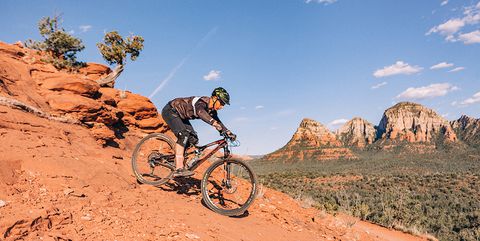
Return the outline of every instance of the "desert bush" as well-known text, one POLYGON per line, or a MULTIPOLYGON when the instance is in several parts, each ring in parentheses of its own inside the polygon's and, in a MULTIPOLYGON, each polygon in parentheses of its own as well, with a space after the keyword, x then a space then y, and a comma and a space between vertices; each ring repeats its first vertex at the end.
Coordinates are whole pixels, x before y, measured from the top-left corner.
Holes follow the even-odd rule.
POLYGON ((260 181, 265 185, 279 190, 296 198, 300 192, 305 196, 312 197, 319 209, 332 213, 343 212, 386 227, 395 228, 415 234, 431 234, 442 240, 480 240, 480 162, 469 155, 478 155, 479 150, 470 150, 466 152, 450 151, 425 154, 379 153, 368 151, 360 153, 361 158, 355 161, 343 160, 324 162, 307 161, 299 163, 283 164, 259 161, 252 163, 259 176, 260 181), (346 177, 342 182, 326 181, 318 182, 319 176, 326 180, 332 180, 341 176, 346 177), (347 178, 360 174, 362 178, 347 178))

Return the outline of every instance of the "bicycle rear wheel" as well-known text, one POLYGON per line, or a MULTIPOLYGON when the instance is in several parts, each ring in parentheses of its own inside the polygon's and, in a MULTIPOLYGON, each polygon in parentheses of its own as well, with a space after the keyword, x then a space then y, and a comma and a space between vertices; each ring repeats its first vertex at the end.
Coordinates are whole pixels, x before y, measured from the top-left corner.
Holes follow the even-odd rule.
POLYGON ((161 185, 170 180, 175 169, 175 144, 173 140, 164 134, 158 133, 154 133, 146 136, 137 144, 133 152, 131 162, 133 171, 138 181, 142 183, 157 186, 161 185))
POLYGON ((205 204, 212 210, 220 214, 228 216, 234 216, 243 214, 254 201, 256 194, 256 176, 249 165, 243 161, 235 160, 220 160, 213 163, 206 171, 202 179, 201 186, 202 196, 205 204))

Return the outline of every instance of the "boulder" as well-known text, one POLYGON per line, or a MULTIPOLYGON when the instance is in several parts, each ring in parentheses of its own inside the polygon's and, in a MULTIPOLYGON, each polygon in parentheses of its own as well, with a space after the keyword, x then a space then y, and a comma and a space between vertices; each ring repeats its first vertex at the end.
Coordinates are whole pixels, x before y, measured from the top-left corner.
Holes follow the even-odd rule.
POLYGON ((104 65, 95 63, 87 63, 87 65, 79 70, 79 73, 85 76, 90 79, 95 80, 97 80, 103 77, 104 77, 110 73, 111 73, 111 69, 108 67, 104 65))
POLYGON ((137 120, 146 119, 158 116, 157 110, 154 104, 146 97, 132 93, 127 91, 125 98, 119 98, 117 104, 118 109, 131 115, 137 120))
POLYGON ((45 79, 39 80, 41 87, 49 90, 61 92, 66 91, 76 94, 88 97, 95 97, 98 95, 98 91, 100 87, 96 82, 87 79, 83 79, 73 75, 63 74, 54 74, 56 75, 51 74, 48 78, 43 78, 45 79))

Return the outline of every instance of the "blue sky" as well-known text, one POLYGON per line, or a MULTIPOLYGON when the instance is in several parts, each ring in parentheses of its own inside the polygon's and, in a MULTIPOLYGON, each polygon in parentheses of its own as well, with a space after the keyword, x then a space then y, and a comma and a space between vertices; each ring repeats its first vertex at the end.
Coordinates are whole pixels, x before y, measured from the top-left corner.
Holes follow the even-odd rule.
MULTIPOLYGON (((238 135, 242 145, 235 150, 238 154, 265 154, 280 148, 289 140, 303 118, 312 118, 334 129, 349 119, 359 115, 374 124, 378 124, 385 109, 400 101, 414 101, 432 108, 451 121, 465 114, 480 118, 480 1, 439 0, 409 1, 380 0, 374 1, 320 0, 202 1, 198 0, 172 1, 23 1, 2 0, 0 4, 0 41, 11 43, 28 39, 40 39, 36 24, 42 17, 62 13, 64 28, 83 40, 86 49, 78 55, 80 61, 105 63, 95 45, 107 31, 118 30, 122 35, 137 34, 145 37, 145 47, 137 61, 128 63, 116 86, 151 98, 159 110, 170 100, 178 96, 209 95, 214 87, 221 86, 231 92, 232 104, 220 112, 220 117, 227 126, 238 135)), ((217 135, 213 128, 200 121, 193 121, 203 143, 213 140, 217 135)))

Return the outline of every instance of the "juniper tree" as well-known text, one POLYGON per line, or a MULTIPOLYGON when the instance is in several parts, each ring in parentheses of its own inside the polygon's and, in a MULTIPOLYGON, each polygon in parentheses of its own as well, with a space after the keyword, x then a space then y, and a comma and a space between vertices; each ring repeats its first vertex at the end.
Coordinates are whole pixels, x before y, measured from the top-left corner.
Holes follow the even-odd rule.
POLYGON ((130 56, 131 61, 135 61, 138 57, 143 48, 143 44, 144 40, 143 37, 134 35, 128 37, 124 39, 117 31, 113 31, 105 34, 103 43, 97 43, 97 47, 98 47, 104 59, 111 65, 116 65, 115 69, 107 76, 97 81, 102 87, 113 87, 117 78, 123 71, 127 59, 127 55, 131 55, 130 56))
POLYGON ((44 60, 53 64, 58 69, 78 67, 84 64, 76 61, 76 53, 83 50, 85 47, 80 39, 73 36, 65 31, 60 25, 62 18, 58 15, 52 18, 50 17, 43 17, 38 24, 38 28, 41 35, 44 39, 43 41, 27 40, 26 46, 30 48, 46 52, 48 56, 44 60))

